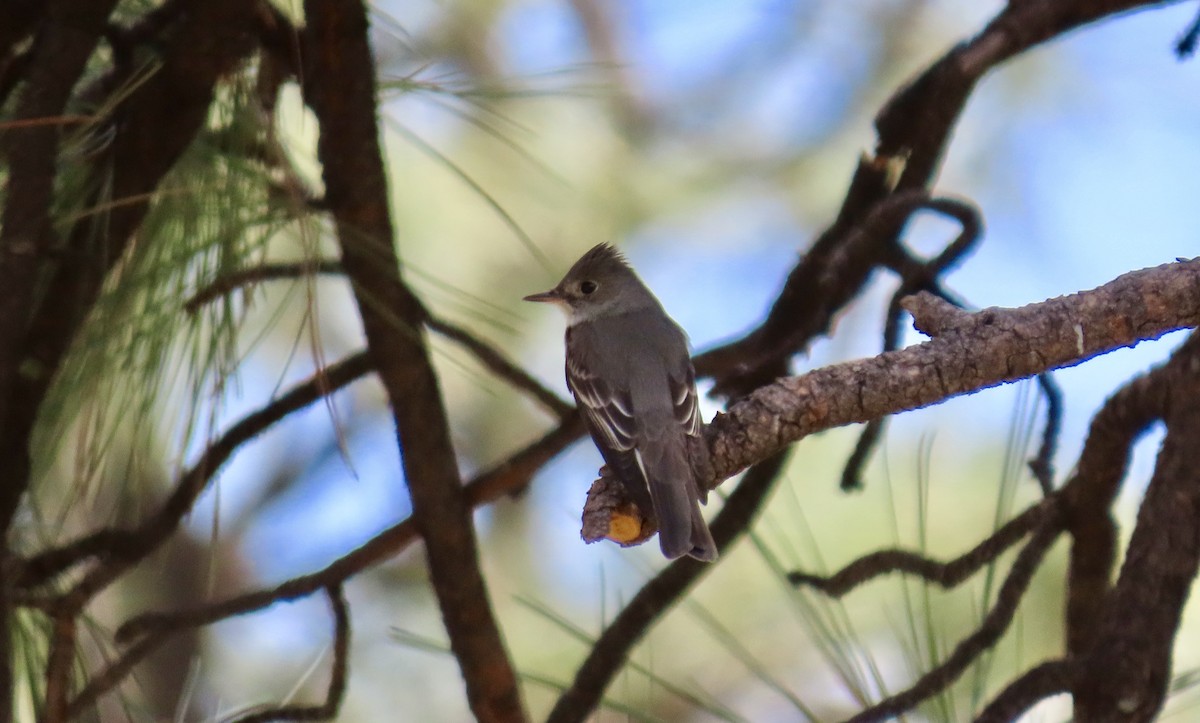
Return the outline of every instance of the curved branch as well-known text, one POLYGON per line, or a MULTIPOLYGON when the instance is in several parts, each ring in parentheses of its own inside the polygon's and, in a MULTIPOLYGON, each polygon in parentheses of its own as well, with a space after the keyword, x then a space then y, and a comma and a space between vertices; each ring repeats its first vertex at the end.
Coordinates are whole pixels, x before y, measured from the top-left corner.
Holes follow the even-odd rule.
POLYGON ((526 393, 561 420, 566 419, 575 412, 575 407, 545 387, 524 370, 512 362, 495 348, 487 344, 465 329, 439 318, 430 315, 425 324, 432 330, 463 347, 479 360, 485 367, 516 388, 526 393))
POLYGON ((330 682, 325 701, 318 706, 296 705, 287 705, 246 715, 236 719, 237 723, 267 723, 271 721, 317 721, 330 720, 336 717, 345 694, 350 637, 350 621, 348 608, 341 585, 337 584, 325 589, 334 615, 334 640, 330 682))
POLYGON ((1166 383, 1167 367, 1160 367, 1129 382, 1110 397, 1094 416, 1073 476, 1062 490, 1071 541, 1068 566, 1066 611, 1067 653, 1076 656, 1084 654, 1094 639, 1095 628, 1106 596, 1110 592, 1114 566, 1117 559, 1117 527, 1111 510, 1127 470, 1134 445, 1162 415, 1171 391, 1166 383))
MULTIPOLYGON (((982 229, 982 221, 978 211, 971 203, 947 198, 929 198, 922 194, 909 193, 891 197, 896 200, 907 197, 913 197, 910 214, 923 209, 935 211, 957 220, 961 228, 959 234, 939 253, 930 260, 920 260, 900 244, 895 251, 897 258, 888 264, 901 277, 901 282, 893 294, 887 310, 883 338, 883 352, 899 350, 903 331, 903 313, 902 300, 908 296, 921 291, 929 292, 959 306, 941 286, 938 278, 959 262, 977 245, 982 229)), ((886 416, 868 421, 843 469, 840 486, 843 491, 862 489, 862 472, 885 427, 886 416)))
POLYGON ((1057 694, 1070 691, 1071 682, 1074 666, 1066 660, 1054 660, 1044 662, 1028 670, 1004 688, 979 714, 975 719, 975 723, 1008 723, 1017 719, 1040 701, 1057 694))
POLYGON ((1166 699, 1171 676, 1172 658, 1185 604, 1200 567, 1200 474, 1200 373, 1200 334, 1193 334, 1161 370, 1166 376, 1164 386, 1168 389, 1163 417, 1166 433, 1130 539, 1116 584, 1106 597, 1074 687, 1075 716, 1076 720, 1155 721, 1166 699))
POLYGON ((292 280, 313 275, 343 275, 340 261, 324 259, 317 259, 286 263, 269 263, 243 269, 223 275, 198 291, 184 303, 184 310, 190 314, 194 314, 203 306, 244 287, 271 280, 292 280))
POLYGON ((941 563, 912 552, 901 550, 882 550, 865 555, 850 563, 833 575, 826 577, 797 572, 789 573, 788 579, 792 584, 812 587, 832 597, 841 597, 863 583, 892 572, 902 572, 916 576, 945 588, 954 587, 1023 539, 1029 532, 1041 526, 1058 505, 1057 500, 1046 500, 1015 517, 967 553, 946 563, 941 563))
POLYGON ((1036 456, 1027 463, 1030 471, 1038 482, 1044 496, 1049 498, 1054 488, 1054 474, 1053 457, 1058 448, 1058 444, 1064 411, 1063 394, 1061 388, 1051 374, 1045 373, 1037 376, 1040 391, 1047 403, 1045 424, 1040 445, 1036 456))
POLYGON ((988 613, 978 629, 960 642, 946 660, 923 675, 910 687, 867 708, 848 719, 847 723, 865 723, 892 719, 940 692, 956 680, 977 657, 996 643, 1007 629, 1026 590, 1041 561, 1061 531, 1061 521, 1052 516, 1046 519, 1018 555, 997 595, 997 602, 988 613))

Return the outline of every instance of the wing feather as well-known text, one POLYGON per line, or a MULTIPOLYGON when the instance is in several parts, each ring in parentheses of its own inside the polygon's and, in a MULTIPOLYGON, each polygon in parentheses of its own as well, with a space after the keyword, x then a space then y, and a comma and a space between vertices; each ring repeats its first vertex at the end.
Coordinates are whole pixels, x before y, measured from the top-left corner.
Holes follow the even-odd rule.
POLYGON ((628 390, 614 390, 611 385, 568 355, 566 367, 568 386, 578 402, 591 427, 602 434, 609 447, 618 452, 628 452, 636 447, 636 421, 632 413, 633 406, 628 390))
POLYGON ((683 375, 670 375, 668 380, 675 420, 681 425, 688 436, 697 436, 702 434, 703 424, 699 408, 693 368, 689 362, 683 375))

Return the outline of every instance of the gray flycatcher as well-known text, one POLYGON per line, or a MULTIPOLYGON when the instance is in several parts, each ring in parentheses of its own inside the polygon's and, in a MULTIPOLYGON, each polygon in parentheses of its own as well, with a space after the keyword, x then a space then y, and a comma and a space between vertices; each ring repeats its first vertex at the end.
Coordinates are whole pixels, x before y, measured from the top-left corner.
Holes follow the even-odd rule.
POLYGON ((610 470, 626 488, 635 504, 657 517, 661 550, 669 560, 686 554, 703 561, 716 560, 717 548, 698 506, 707 496, 698 483, 696 471, 710 469, 686 336, 615 248, 601 243, 579 259, 554 289, 524 297, 526 301, 551 302, 560 305, 568 315, 566 338, 566 382, 581 409, 589 432, 610 470))

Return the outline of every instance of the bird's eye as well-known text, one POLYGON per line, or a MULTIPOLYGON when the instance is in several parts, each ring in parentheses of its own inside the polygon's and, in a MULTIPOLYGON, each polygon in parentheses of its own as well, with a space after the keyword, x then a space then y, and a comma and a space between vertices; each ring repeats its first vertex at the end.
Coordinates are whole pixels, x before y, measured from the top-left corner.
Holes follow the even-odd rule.
POLYGON ((592 294, 598 287, 596 283, 592 281, 583 281, 580 285, 580 290, 583 294, 588 295, 592 294))

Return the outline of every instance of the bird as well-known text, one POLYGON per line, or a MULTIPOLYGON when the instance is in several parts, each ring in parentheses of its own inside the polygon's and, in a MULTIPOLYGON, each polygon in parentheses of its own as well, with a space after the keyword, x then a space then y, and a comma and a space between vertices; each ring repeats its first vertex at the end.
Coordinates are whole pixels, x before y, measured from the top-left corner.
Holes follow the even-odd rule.
POLYGON ((583 255, 553 289, 523 297, 525 301, 554 303, 567 313, 565 368, 567 384, 581 411, 591 437, 610 470, 642 512, 652 511, 657 521, 660 549, 669 560, 687 555, 710 563, 717 558, 717 547, 699 507, 708 497, 696 470, 711 470, 686 333, 669 315, 619 251, 609 244, 598 244, 583 255))

